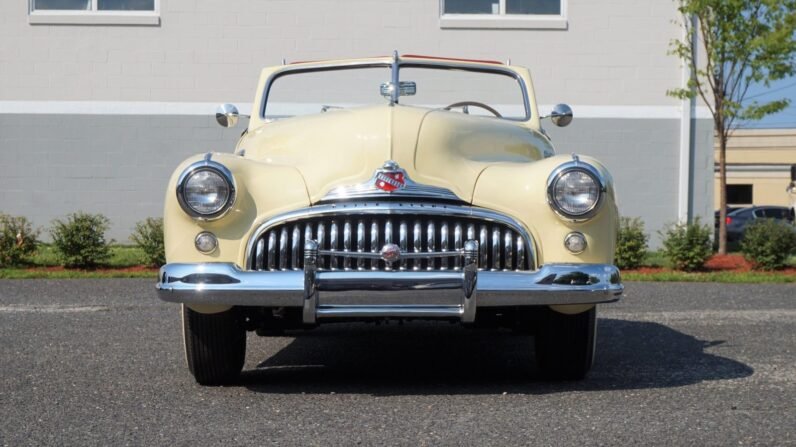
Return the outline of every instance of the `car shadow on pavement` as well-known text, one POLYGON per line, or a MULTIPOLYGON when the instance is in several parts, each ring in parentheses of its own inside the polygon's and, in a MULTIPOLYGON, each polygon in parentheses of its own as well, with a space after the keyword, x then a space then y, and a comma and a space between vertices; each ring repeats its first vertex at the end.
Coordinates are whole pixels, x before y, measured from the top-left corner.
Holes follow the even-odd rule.
MULTIPOLYGON (((633 389, 675 387, 707 381, 743 378, 754 374, 751 367, 735 360, 706 352, 707 348, 723 344, 723 340, 703 341, 658 323, 601 318, 598 323, 597 359, 587 380, 574 382, 550 382, 542 380, 534 362, 532 337, 503 331, 468 329, 455 325, 424 323, 415 323, 404 325, 332 325, 299 334, 285 347, 261 361, 257 367, 243 372, 239 384, 253 391, 268 393, 343 393, 382 395, 450 394, 489 394, 512 393, 539 394, 578 390, 633 389)), ((263 344, 251 335, 249 356, 268 356, 257 348, 263 344)))

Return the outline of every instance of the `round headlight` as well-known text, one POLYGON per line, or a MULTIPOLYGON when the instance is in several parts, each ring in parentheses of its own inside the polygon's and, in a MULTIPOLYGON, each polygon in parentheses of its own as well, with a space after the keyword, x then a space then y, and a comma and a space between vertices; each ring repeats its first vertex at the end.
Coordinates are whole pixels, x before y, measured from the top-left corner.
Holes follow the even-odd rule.
POLYGON ((596 173, 580 164, 580 166, 562 169, 551 178, 548 193, 550 202, 554 209, 565 217, 576 219, 582 219, 590 217, 596 210, 602 199, 603 186, 596 173))
POLYGON ((187 205, 193 210, 202 215, 211 215, 221 210, 228 201, 230 194, 230 186, 218 172, 208 169, 195 172, 186 179, 184 189, 184 197, 187 205))
POLYGON ((230 208, 234 201, 235 195, 235 188, 231 174, 227 168, 218 163, 206 160, 190 166, 182 174, 178 182, 177 194, 179 202, 186 213, 196 218, 207 219, 219 218, 230 208))

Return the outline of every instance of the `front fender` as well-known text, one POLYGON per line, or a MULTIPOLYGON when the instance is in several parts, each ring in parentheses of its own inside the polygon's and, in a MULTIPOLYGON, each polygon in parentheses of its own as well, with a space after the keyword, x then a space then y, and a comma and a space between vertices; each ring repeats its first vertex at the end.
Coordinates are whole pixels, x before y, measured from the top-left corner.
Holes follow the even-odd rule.
POLYGON ((256 223, 272 215, 298 208, 306 207, 310 204, 305 183, 299 172, 293 167, 263 163, 226 153, 212 153, 212 160, 221 163, 231 171, 236 183, 237 195, 234 205, 224 217, 214 221, 203 221, 197 220, 186 214, 179 205, 176 194, 177 179, 187 166, 203 159, 204 155, 195 156, 184 161, 173 173, 166 193, 164 213, 164 231, 166 258, 168 263, 214 262, 229 262, 243 265, 245 257, 245 246, 249 235, 256 223), (195 236, 202 231, 209 231, 215 234, 219 242, 218 250, 206 255, 196 250, 194 243, 195 236))
POLYGON ((484 170, 477 181, 473 197, 473 205, 492 209, 511 215, 526 225, 534 238, 536 245, 538 265, 553 263, 580 263, 613 264, 618 225, 618 212, 616 204, 612 177, 601 163, 590 157, 580 157, 581 161, 592 165, 601 173, 606 182, 606 195, 598 213, 592 218, 584 222, 575 222, 561 217, 552 210, 547 199, 547 182, 549 176, 555 168, 564 163, 572 161, 572 156, 559 155, 531 163, 505 163, 494 165, 484 170), (573 254, 564 247, 564 237, 575 230, 585 235, 587 242, 587 249, 581 254, 573 254))

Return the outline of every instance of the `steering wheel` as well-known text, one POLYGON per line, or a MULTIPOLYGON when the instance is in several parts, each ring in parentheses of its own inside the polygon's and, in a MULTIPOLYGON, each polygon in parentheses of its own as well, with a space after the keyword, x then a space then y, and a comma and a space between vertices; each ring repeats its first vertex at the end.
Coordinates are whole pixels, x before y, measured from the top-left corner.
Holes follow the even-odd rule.
POLYGON ((450 110, 453 108, 472 106, 478 107, 486 110, 493 114, 498 118, 502 118, 502 115, 496 110, 490 106, 486 104, 480 102, 474 101, 460 101, 462 102, 457 102, 449 105, 444 108, 444 110, 450 110))

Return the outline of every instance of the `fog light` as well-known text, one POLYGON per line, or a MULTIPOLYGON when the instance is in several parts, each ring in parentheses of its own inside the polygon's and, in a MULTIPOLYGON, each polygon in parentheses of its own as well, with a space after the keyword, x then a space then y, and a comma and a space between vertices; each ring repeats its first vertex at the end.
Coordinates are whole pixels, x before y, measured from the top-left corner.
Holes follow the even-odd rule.
POLYGON ((564 244, 567 249, 574 254, 578 254, 584 252, 587 246, 587 243, 584 235, 578 232, 574 232, 569 234, 565 237, 564 244))
POLYGON ((197 235, 195 239, 195 245, 197 250, 202 253, 207 254, 211 253, 216 250, 218 244, 217 239, 212 233, 208 232, 202 232, 197 235))

